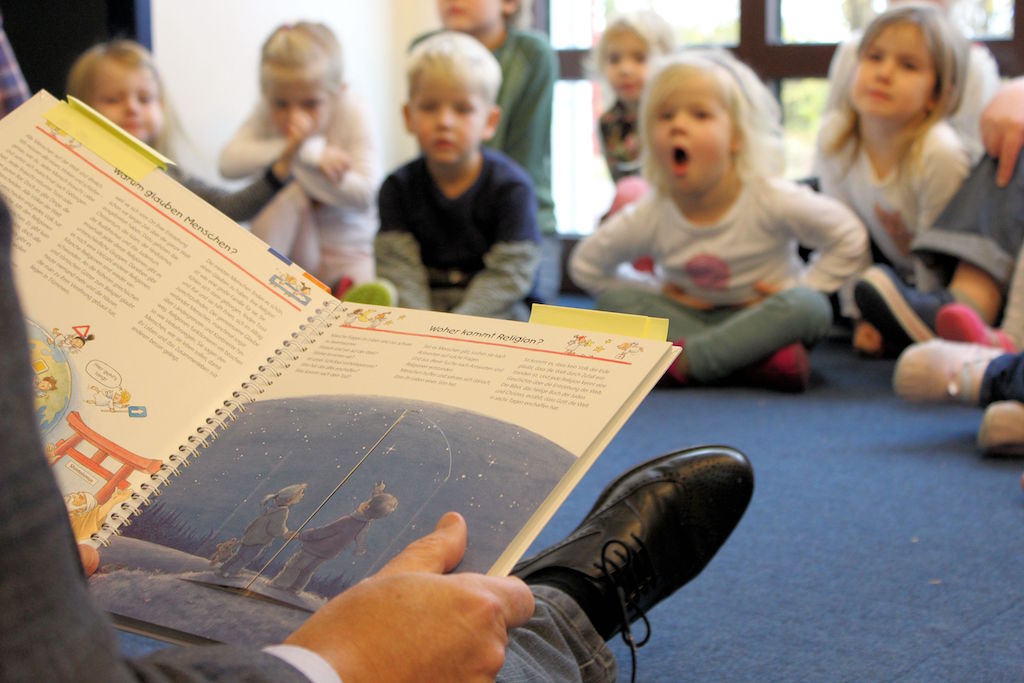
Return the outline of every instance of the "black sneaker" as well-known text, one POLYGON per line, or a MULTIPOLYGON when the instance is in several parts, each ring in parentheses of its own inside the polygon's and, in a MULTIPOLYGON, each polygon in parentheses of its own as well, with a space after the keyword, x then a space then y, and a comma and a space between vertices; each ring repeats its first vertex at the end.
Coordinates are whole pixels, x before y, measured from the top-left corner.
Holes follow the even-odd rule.
POLYGON ((863 320, 874 326, 882 336, 887 353, 895 354, 913 343, 926 341, 935 337, 935 322, 938 311, 944 305, 953 302, 953 296, 945 289, 934 292, 922 292, 905 283, 889 266, 879 264, 871 267, 859 278, 854 287, 854 299, 863 320))
POLYGON ((699 574, 732 532, 748 505, 753 489, 753 473, 748 459, 740 452, 725 446, 707 446, 670 453, 644 463, 625 473, 605 488, 584 520, 566 539, 517 564, 512 573, 530 584, 547 584, 567 592, 581 606, 600 635, 607 640, 620 631, 629 636, 629 624, 639 618, 646 620, 645 612, 699 574))

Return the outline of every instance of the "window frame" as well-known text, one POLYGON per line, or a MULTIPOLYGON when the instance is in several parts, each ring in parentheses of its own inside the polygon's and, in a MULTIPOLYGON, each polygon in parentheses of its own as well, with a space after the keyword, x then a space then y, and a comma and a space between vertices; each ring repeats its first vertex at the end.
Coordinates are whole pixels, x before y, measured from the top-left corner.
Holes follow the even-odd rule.
MULTIPOLYGON (((739 44, 729 49, 741 60, 748 64, 778 95, 781 82, 787 79, 826 78, 837 43, 784 43, 779 39, 781 24, 781 0, 740 0, 739 44)), ((1013 36, 1009 39, 994 39, 981 41, 993 54, 1002 76, 1008 78, 1020 76, 1024 73, 1024 0, 1014 0, 1013 36)), ((586 49, 555 50, 559 65, 559 80, 584 80, 588 78, 584 70, 585 61, 590 51, 586 49)), ((533 0, 533 26, 538 30, 550 35, 549 3, 556 0, 533 0)), ((563 243, 563 265, 574 244, 581 239, 581 235, 563 232, 560 236, 563 243)), ((563 268, 562 292, 581 293, 567 276, 563 268)))
MULTIPOLYGON (((781 23, 780 0, 740 0, 740 24, 738 45, 729 48, 739 59, 750 65, 761 78, 769 83, 786 79, 815 77, 826 78, 833 52, 836 48, 836 43, 783 43, 778 38, 781 23)), ((1024 0, 1014 0, 1013 38, 1007 39, 994 39, 982 41, 993 54, 999 66, 1000 74, 1006 77, 1015 77, 1024 73, 1024 5, 1024 0)), ((583 67, 584 61, 590 51, 583 49, 556 50, 560 68, 560 80, 581 80, 586 78, 583 67)), ((541 31, 550 32, 548 3, 555 0, 534 0, 534 24, 541 31)))

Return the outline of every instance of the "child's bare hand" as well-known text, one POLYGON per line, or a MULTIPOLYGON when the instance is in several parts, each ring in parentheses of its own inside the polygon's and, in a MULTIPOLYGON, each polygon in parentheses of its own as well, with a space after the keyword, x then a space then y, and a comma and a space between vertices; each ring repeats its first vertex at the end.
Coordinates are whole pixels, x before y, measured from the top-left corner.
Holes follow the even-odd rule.
POLYGON ((350 167, 350 157, 344 151, 337 147, 328 145, 330 146, 325 147, 319 163, 319 167, 326 177, 334 183, 340 183, 343 179, 345 174, 350 167))
POLYGON ((688 307, 698 310, 711 310, 715 305, 708 302, 688 294, 676 284, 670 282, 665 284, 662 289, 662 293, 669 298, 688 307))
POLYGON ((296 110, 290 114, 284 131, 288 146, 297 149, 305 139, 309 137, 314 131, 314 121, 311 115, 301 110, 296 110))

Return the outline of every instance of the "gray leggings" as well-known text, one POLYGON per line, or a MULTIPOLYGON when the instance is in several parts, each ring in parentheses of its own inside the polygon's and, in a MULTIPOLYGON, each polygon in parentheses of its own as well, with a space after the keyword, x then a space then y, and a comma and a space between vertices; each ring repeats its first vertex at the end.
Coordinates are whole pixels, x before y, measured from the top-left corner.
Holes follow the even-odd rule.
POLYGON ((604 291, 597 299, 597 307, 606 310, 666 318, 669 322, 669 340, 684 340, 690 375, 698 381, 705 382, 724 378, 738 370, 766 358, 780 348, 796 342, 812 344, 826 335, 832 323, 832 309, 825 294, 807 287, 798 286, 768 297, 757 304, 744 308, 722 307, 705 311, 686 306, 658 292, 629 286, 617 286, 604 291))

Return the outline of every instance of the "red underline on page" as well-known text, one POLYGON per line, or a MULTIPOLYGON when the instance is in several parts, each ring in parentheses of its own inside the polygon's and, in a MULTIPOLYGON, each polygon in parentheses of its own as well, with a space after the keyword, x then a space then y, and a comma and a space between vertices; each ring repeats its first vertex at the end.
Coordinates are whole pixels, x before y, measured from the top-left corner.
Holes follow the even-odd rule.
POLYGON ((391 334, 466 343, 519 350, 524 351, 569 357, 624 365, 633 365, 630 361, 571 353, 546 349, 532 348, 511 344, 430 334, 378 328, 362 327, 344 324, 339 324, 342 328, 361 331, 391 334))
POLYGON ((183 231, 189 236, 235 267, 284 303, 296 310, 301 312, 302 308, 290 301, 282 294, 243 267, 238 263, 202 239, 188 228, 149 202, 143 197, 122 183, 71 147, 60 140, 49 131, 37 125, 36 128, 42 133, 112 182, 118 187, 127 192, 148 207, 183 231))

